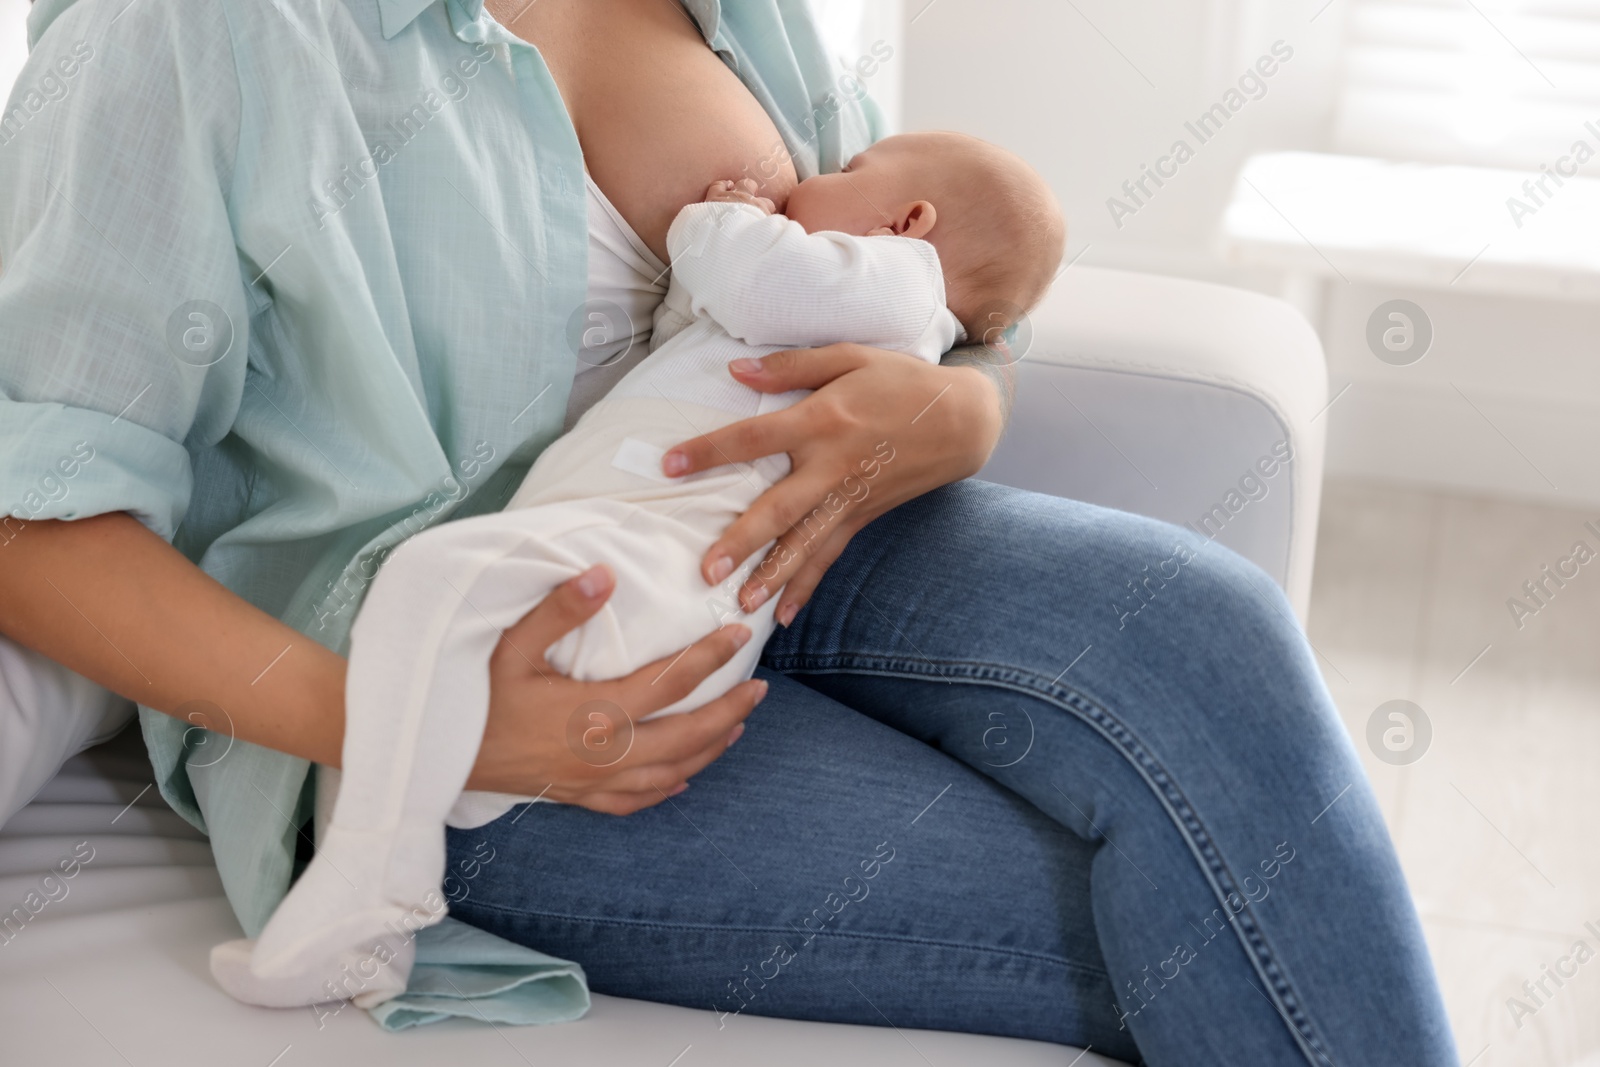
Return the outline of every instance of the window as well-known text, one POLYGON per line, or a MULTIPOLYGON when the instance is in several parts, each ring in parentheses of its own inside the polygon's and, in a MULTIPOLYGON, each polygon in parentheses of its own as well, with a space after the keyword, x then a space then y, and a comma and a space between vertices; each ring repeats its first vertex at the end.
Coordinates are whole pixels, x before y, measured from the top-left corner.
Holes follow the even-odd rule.
MULTIPOLYGON (((1346 4, 1346 45, 1334 134, 1334 151, 1361 155, 1534 168, 1567 153, 1581 139, 1600 149, 1600 0, 1332 0, 1346 4)), ((1583 174, 1600 177, 1600 158, 1583 165, 1583 174)))

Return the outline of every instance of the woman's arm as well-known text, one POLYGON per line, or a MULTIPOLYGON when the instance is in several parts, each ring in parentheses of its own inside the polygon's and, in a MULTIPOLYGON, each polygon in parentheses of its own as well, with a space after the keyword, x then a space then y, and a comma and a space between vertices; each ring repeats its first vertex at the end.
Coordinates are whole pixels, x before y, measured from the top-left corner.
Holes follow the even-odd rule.
MULTIPOLYGON (((1009 424, 1015 399, 1016 375, 1015 371, 1016 359, 1009 348, 1001 340, 986 344, 972 344, 953 349, 942 358, 941 365, 947 367, 966 367, 979 371, 988 379, 999 402, 1001 435, 1009 424)), ((1000 439, 998 434, 989 449, 1000 439)))
POLYGON ((29 522, 0 549, 0 631, 106 687, 141 704, 219 732, 317 762, 338 765, 343 729, 344 659, 236 596, 202 571, 160 537, 123 512, 80 520, 29 522), (202 701, 224 710, 223 718, 195 711, 202 701))
MULTIPOLYGON (((126 513, 112 513, 82 520, 29 522, 0 544, 0 631, 126 697, 199 726, 313 761, 338 766, 343 738, 345 660, 230 592, 126 513), (214 705, 222 714, 194 710, 214 705)), ((670 795, 738 738, 742 721, 765 694, 765 682, 748 681, 694 712, 637 724, 627 757, 600 767, 574 750, 567 733, 574 709, 597 700, 616 704, 634 721, 683 697, 734 654, 751 632, 741 624, 724 627, 684 651, 615 681, 583 683, 561 676, 543 660, 544 650, 598 611, 613 590, 609 573, 598 568, 561 587, 506 633, 491 665, 491 714, 470 787, 551 798, 617 815, 642 809, 670 795)))

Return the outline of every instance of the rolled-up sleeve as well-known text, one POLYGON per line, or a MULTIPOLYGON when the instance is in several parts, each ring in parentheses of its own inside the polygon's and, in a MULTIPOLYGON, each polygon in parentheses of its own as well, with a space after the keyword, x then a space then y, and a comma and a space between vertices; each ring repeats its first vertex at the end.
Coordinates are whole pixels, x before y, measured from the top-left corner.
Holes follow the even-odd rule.
POLYGON ((249 308, 228 205, 240 137, 240 94, 225 14, 212 0, 81 0, 53 22, 35 45, 0 118, 0 516, 0 543, 28 522, 125 511, 170 540, 187 509, 193 484, 190 451, 222 440, 234 420, 245 378, 249 308))

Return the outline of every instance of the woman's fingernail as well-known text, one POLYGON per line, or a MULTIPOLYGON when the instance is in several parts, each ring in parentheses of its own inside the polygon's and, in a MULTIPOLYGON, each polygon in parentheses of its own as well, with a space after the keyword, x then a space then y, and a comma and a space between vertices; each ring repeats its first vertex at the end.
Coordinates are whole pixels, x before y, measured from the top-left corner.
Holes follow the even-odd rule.
POLYGON ((731 635, 735 649, 740 648, 749 641, 752 635, 752 631, 747 626, 739 625, 735 625, 731 635))
POLYGON ((685 791, 689 788, 689 784, 687 781, 682 783, 668 794, 670 796, 677 796, 685 791))
POLYGON ((745 731, 745 723, 739 723, 734 727, 729 736, 728 746, 731 746, 738 741, 745 731))
POLYGON ((779 625, 786 627, 791 624, 799 609, 797 604, 790 602, 780 606, 776 613, 776 619, 779 625))
POLYGON ((577 586, 580 593, 587 598, 593 598, 602 594, 607 586, 607 576, 604 568, 597 564, 579 576, 577 580, 577 586))
POLYGON ((766 680, 762 679, 758 681, 758 687, 755 699, 755 703, 759 703, 764 699, 768 692, 769 688, 769 684, 766 680))
POLYGON ((689 464, 688 456, 680 452, 670 451, 664 456, 662 464, 664 473, 669 476, 677 476, 687 471, 689 464))
POLYGON ((720 555, 710 563, 708 570, 709 579, 712 584, 719 583, 726 579, 732 572, 734 568, 733 560, 728 555, 720 555))
POLYGON ((760 373, 762 369, 762 364, 759 359, 741 358, 730 362, 729 368, 737 374, 752 375, 760 373))
POLYGON ((763 586, 758 586, 750 593, 747 611, 753 612, 766 602, 771 595, 769 590, 763 586))

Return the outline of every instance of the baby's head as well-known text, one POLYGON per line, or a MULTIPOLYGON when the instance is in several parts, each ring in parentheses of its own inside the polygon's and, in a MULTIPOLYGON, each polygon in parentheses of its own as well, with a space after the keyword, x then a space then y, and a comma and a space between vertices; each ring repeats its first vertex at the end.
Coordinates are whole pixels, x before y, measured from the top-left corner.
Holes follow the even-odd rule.
POLYGON ((1042 298, 1060 266, 1065 240, 1065 221, 1055 197, 1043 179, 1016 155, 976 138, 953 132, 919 132, 885 138, 852 158, 842 172, 809 178, 792 189, 783 213, 809 232, 834 231, 860 236, 895 235, 924 239, 938 251, 946 283, 946 302, 974 343, 980 343, 1033 307, 1042 298))

